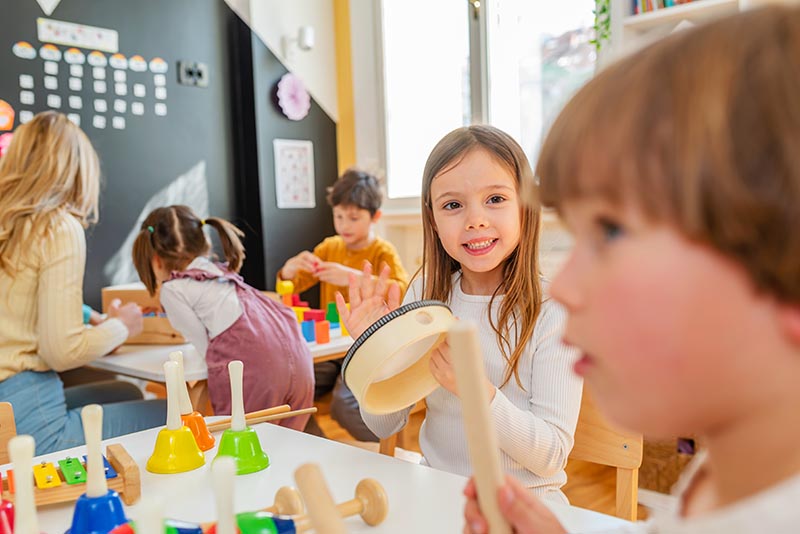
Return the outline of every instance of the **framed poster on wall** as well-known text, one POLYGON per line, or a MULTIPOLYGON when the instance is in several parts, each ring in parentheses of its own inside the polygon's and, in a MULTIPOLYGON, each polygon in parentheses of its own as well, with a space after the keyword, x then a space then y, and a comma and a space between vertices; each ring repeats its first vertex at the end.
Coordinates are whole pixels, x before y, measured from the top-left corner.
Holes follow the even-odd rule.
POLYGON ((302 208, 315 208, 315 187, 313 145, 312 141, 300 140, 273 139, 275 167, 275 178, 277 207, 281 209, 302 208))

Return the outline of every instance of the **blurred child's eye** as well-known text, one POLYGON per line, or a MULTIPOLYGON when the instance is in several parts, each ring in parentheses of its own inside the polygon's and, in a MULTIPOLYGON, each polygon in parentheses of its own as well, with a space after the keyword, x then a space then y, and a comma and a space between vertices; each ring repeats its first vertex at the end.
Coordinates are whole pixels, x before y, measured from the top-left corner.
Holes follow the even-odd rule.
POLYGON ((443 207, 443 209, 448 210, 453 210, 458 208, 461 207, 460 203, 459 203, 455 201, 453 201, 446 203, 443 207))
POLYGON ((612 241, 622 236, 624 232, 622 226, 610 219, 605 217, 599 217, 597 222, 601 230, 603 239, 606 241, 612 241))
POLYGON ((500 203, 505 201, 504 197, 499 195, 495 195, 491 197, 488 200, 489 203, 500 203))

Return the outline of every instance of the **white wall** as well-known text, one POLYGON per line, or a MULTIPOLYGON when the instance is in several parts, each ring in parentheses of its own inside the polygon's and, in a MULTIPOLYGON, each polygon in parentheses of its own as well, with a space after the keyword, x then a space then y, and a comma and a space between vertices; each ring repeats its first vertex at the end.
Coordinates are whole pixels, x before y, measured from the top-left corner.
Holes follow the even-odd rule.
POLYGON ((338 122, 337 78, 333 4, 332 0, 225 0, 244 19, 271 51, 292 72, 302 79, 313 98, 334 121, 338 122), (295 47, 288 55, 284 53, 282 42, 283 36, 297 37, 298 27, 307 25, 313 26, 315 34, 315 45, 311 51, 301 51, 295 47))

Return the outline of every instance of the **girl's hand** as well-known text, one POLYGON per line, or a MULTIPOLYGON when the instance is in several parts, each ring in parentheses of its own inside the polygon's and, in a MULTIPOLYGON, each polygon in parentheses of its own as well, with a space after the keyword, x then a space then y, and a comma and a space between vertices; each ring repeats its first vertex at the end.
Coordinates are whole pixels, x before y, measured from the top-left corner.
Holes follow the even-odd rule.
POLYGON ((341 293, 336 292, 336 301, 340 318, 354 339, 361 335, 368 327, 384 315, 400 306, 400 289, 396 282, 389 280, 390 268, 385 262, 378 279, 372 277, 372 268, 369 262, 365 260, 363 270, 360 277, 350 274, 349 283, 350 309, 348 309, 341 293))
POLYGON ((351 274, 359 277, 363 274, 357 270, 335 262, 321 262, 314 273, 320 281, 328 283, 337 286, 347 286, 349 283, 349 278, 351 274))
POLYGON ((452 394, 458 396, 457 384, 454 370, 452 366, 449 343, 445 340, 436 347, 432 352, 429 362, 429 367, 432 374, 438 383, 452 394))
POLYGON ((293 279, 299 271, 305 271, 314 274, 318 267, 322 262, 319 258, 310 252, 304 251, 289 259, 280 271, 280 277, 285 280, 293 279))
MULTIPOLYGON (((444 341, 433 350, 429 364, 430 371, 439 384, 454 395, 459 396, 455 374, 452 364, 450 347, 448 342, 444 341)), ((483 379, 490 403, 493 401, 497 390, 493 384, 484 375, 483 379)))
MULTIPOLYGON (((497 494, 500 511, 510 524, 514 532, 518 534, 566 534, 566 531, 558 521, 553 513, 514 478, 506 474, 506 480, 504 485, 498 489, 497 494)), ((479 508, 474 480, 471 478, 464 490, 464 494, 467 499, 464 512, 465 521, 464 534, 483 534, 488 533, 488 525, 479 508)))
POLYGON ((122 321, 128 330, 128 338, 133 337, 141 333, 143 329, 143 318, 141 309, 136 303, 129 303, 122 306, 120 299, 114 299, 109 307, 108 314, 108 318, 116 318, 122 321))

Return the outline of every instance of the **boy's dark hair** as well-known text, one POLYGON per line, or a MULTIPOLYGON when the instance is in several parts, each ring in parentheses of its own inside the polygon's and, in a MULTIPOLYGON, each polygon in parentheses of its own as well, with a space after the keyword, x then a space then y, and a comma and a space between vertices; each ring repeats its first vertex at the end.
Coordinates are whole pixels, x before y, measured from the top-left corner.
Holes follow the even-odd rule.
POLYGON ((327 202, 332 206, 354 206, 369 211, 371 216, 375 215, 382 202, 382 195, 378 180, 374 175, 355 169, 348 169, 339 177, 333 187, 328 188, 327 202))

